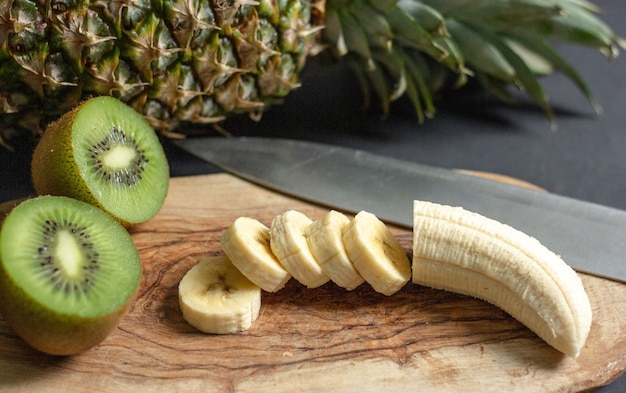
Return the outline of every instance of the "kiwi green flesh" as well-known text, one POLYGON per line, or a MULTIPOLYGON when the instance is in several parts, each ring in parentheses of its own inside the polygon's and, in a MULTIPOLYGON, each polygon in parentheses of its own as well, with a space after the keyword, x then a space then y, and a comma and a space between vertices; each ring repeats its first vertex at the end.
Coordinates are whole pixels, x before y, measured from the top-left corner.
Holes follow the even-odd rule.
POLYGON ((132 224, 146 221, 155 215, 163 204, 167 191, 169 176, 169 170, 166 157, 157 135, 147 122, 131 108, 111 97, 97 97, 84 103, 76 115, 72 124, 72 135, 73 155, 81 176, 91 193, 102 208, 123 222, 132 224))
POLYGON ((24 201, 16 206, 6 218, 0 233, 0 309, 8 322, 23 339, 36 349, 56 355, 67 355, 81 352, 99 343, 115 328, 127 309, 138 287, 143 269, 136 248, 128 232, 113 218, 94 206, 67 197, 44 196, 24 201))

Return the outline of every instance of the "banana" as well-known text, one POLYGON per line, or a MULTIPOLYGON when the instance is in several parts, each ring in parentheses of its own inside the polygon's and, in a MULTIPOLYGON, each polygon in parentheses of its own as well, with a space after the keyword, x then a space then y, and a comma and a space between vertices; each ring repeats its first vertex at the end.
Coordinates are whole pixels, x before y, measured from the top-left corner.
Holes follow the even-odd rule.
POLYGON ((269 228, 257 220, 247 217, 239 217, 221 236, 220 241, 223 250, 237 268, 251 281, 264 290, 270 292, 275 292, 284 287, 291 277, 290 273, 283 267, 270 248, 270 233, 269 228))
POLYGON ((306 229, 312 224, 312 220, 302 213, 294 210, 290 210, 275 216, 270 227, 270 246, 272 251, 286 270, 298 281, 309 288, 315 288, 327 283, 330 279, 322 270, 321 267, 309 249, 305 233, 306 229))
POLYGON ((261 303, 261 289, 246 278, 232 263, 226 256, 208 257, 200 261, 187 272, 179 283, 179 304, 184 318, 188 323, 202 332, 214 334, 229 334, 241 332, 249 328, 258 317, 261 303))
POLYGON ((348 255, 357 270, 361 275, 372 287, 375 291, 387 295, 392 295, 401 289, 411 278, 411 268, 409 259, 398 241, 383 223, 373 214, 362 210, 348 224, 343 235, 344 244, 348 255))
POLYGON ((578 356, 588 336, 592 319, 592 313, 590 303, 580 278, 560 257, 545 247, 537 240, 507 225, 460 208, 419 201, 414 201, 413 271, 412 281, 417 284, 476 297, 496 305, 525 325, 551 346, 565 354, 574 358, 578 356))
POLYGON ((321 267, 322 271, 337 285, 348 290, 352 290, 364 282, 363 278, 356 270, 352 262, 347 255, 343 241, 343 232, 350 222, 350 219, 343 214, 334 210, 330 210, 325 216, 315 221, 306 229, 305 233, 308 243, 309 249, 321 267))

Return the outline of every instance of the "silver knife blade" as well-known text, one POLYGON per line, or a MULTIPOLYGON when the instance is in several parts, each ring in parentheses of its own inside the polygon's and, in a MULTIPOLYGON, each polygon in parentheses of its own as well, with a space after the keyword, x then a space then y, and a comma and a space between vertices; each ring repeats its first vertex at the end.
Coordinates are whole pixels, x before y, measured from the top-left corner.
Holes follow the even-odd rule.
POLYGON ((373 213, 385 222, 412 228, 413 222, 412 206, 415 199, 462 207, 509 225, 534 237, 564 259, 571 266, 578 271, 626 283, 626 265, 623 260, 626 249, 626 211, 545 192, 541 192, 444 169, 378 155, 360 150, 311 142, 260 137, 218 138, 187 139, 175 142, 184 150, 244 179, 277 191, 338 210, 354 213, 363 210, 373 213))

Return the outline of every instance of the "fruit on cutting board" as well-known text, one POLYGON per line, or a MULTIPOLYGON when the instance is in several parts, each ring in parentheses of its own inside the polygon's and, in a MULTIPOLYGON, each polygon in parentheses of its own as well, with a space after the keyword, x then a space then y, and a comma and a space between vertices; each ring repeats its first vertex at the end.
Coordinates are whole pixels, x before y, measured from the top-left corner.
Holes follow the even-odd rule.
POLYGON ((276 216, 272 221, 270 228, 270 246, 273 253, 278 259, 283 267, 298 281, 309 288, 315 288, 324 284, 329 281, 329 277, 323 272, 319 263, 313 255, 309 247, 306 235, 307 228, 312 224, 312 220, 301 212, 290 210, 276 216))
POLYGON ((400 245, 385 225, 373 213, 361 212, 344 226, 345 222, 331 229, 328 236, 316 232, 329 230, 327 227, 335 226, 335 220, 341 220, 338 212, 329 213, 332 218, 324 217, 317 224, 304 214, 293 209, 274 216, 270 229, 255 219, 244 217, 239 218, 221 235, 221 245, 226 255, 230 257, 234 265, 241 270, 243 274, 262 288, 274 292, 282 288, 292 276, 302 284, 310 288, 316 288, 330 281, 330 277, 323 270, 323 265, 327 264, 328 260, 318 259, 317 255, 335 257, 335 250, 346 254, 340 258, 349 258, 336 263, 344 265, 335 269, 336 273, 344 269, 352 270, 348 275, 342 274, 344 281, 346 276, 351 276, 349 286, 339 281, 338 285, 350 290, 366 280, 377 291, 386 295, 391 295, 403 287, 411 277, 410 262, 400 245))
POLYGON ((264 290, 270 292, 275 292, 283 288, 292 276, 282 265, 272 251, 270 245, 270 232, 269 228, 257 220, 249 217, 238 217, 228 229, 223 232, 220 238, 220 242, 223 250, 237 268, 249 279, 264 290))
POLYGON ((204 259, 185 274, 179 285, 179 301, 184 320, 203 332, 220 334, 235 333, 248 329, 258 316, 261 289, 271 292, 279 291, 293 277, 308 288, 316 288, 331 280, 322 269, 323 265, 334 265, 330 270, 340 278, 337 285, 352 290, 366 280, 356 269, 344 244, 346 237, 353 256, 359 259, 359 264, 368 274, 370 284, 378 291, 387 295, 393 294, 410 280, 410 262, 397 241, 382 222, 371 213, 360 212, 352 221, 339 212, 331 211, 321 219, 314 221, 299 211, 289 210, 275 216, 269 228, 255 218, 239 217, 221 234, 220 243, 226 256, 204 259))
POLYGON ((47 353, 57 355, 77 354, 101 342, 114 330, 126 312, 140 283, 142 267, 137 250, 130 236, 123 226, 103 211, 91 205, 71 198, 56 196, 43 196, 24 201, 15 207, 4 220, 0 235, 0 311, 13 330, 34 348, 47 353))
POLYGON ((38 143, 33 154, 31 171, 34 188, 39 195, 63 195, 84 201, 102 209, 127 226, 146 221, 156 215, 163 203, 167 193, 169 178, 169 167, 161 144, 156 133, 144 119, 128 106, 113 97, 96 97, 82 103, 49 126, 38 143))
POLYGON ((552 42, 559 41, 596 48, 609 57, 615 57, 622 42, 598 16, 599 8, 587 1, 571 0, 547 1, 515 0, 502 5, 500 1, 406 0, 295 0, 278 2, 273 0, 220 2, 176 0, 168 1, 135 0, 131 1, 5 0, 0 3, 0 123, 5 139, 12 130, 40 132, 48 121, 71 109, 84 99, 97 95, 116 96, 146 117, 152 126, 164 132, 191 133, 194 128, 178 126, 182 123, 216 123, 229 114, 248 113, 255 119, 268 107, 299 86, 299 75, 308 57, 315 56, 324 65, 343 61, 354 69, 366 99, 375 94, 384 111, 388 111, 390 102, 405 95, 412 102, 419 119, 434 115, 434 97, 449 82, 464 85, 471 78, 505 101, 515 100, 508 86, 517 87, 549 113, 548 101, 536 74, 559 71, 569 78, 589 97, 589 90, 577 73, 558 53, 552 42))
POLYGON ((363 277, 376 291, 386 295, 392 295, 401 289, 411 278, 410 262, 404 250, 396 239, 383 222, 370 212, 361 211, 353 218, 344 231, 343 240, 347 253, 357 270, 363 277))
POLYGON ((183 277, 178 287, 179 303, 183 317, 188 323, 202 332, 214 334, 232 334, 247 330, 258 317, 261 304, 261 289, 245 277, 232 263, 228 257, 222 256, 204 258, 190 269, 183 277))
POLYGON ((340 213, 332 210, 314 222, 302 213, 291 210, 278 215, 273 220, 274 231, 252 218, 239 218, 226 231, 221 239, 225 251, 244 274, 253 276, 271 271, 288 258, 289 270, 303 278, 301 284, 310 274, 312 283, 327 280, 319 278, 326 265, 332 263, 337 266, 331 270, 351 280, 337 280, 339 286, 351 290, 365 280, 379 293, 391 296, 398 291, 411 279, 413 283, 475 297, 496 305, 533 331, 547 343, 568 356, 577 357, 584 345, 591 326, 592 314, 590 303, 580 278, 563 260, 535 239, 520 231, 502 223, 463 209, 424 201, 415 201, 412 265, 400 244, 383 222, 372 213, 361 211, 351 219, 340 213), (256 246, 264 260, 272 263, 259 263, 254 260, 256 246), (319 270, 311 268, 311 262, 317 262, 319 270), (271 253, 274 248, 282 254, 278 257, 271 253))
POLYGON ((305 236, 307 240, 310 251, 319 264, 323 272, 337 285, 348 290, 353 290, 364 282, 364 278, 358 273, 345 248, 343 237, 346 228, 351 221, 345 214, 331 210, 321 218, 314 221, 306 230, 305 236))
POLYGON ((537 240, 509 226, 464 209, 421 201, 414 201, 414 224, 412 281, 417 284, 471 296, 490 302, 507 312, 534 332, 550 345, 567 355, 577 357, 584 345, 592 323, 592 310, 582 282, 575 272, 558 256, 544 246, 537 240))

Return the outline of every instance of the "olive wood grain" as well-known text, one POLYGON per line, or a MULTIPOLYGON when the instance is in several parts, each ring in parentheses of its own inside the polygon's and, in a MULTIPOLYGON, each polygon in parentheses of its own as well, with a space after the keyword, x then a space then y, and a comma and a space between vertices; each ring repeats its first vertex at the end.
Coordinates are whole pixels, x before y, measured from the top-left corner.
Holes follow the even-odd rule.
MULTIPOLYGON (((131 229, 145 268, 142 284, 132 307, 117 329, 101 344, 77 356, 63 358, 44 355, 27 347, 0 317, 0 391, 23 392, 62 392, 66 391, 115 392, 158 391, 215 392, 381 392, 417 391, 422 392, 577 392, 604 385, 620 375, 626 366, 626 285, 586 275, 581 276, 592 303, 594 318, 590 336, 578 360, 564 357, 503 311, 479 300, 409 284, 395 295, 388 297, 376 293, 365 283, 350 293, 331 284, 315 289, 307 289, 293 281, 277 293, 263 293, 261 315, 249 331, 234 335, 215 336, 199 333, 183 320, 178 306, 177 285, 186 271, 205 255, 220 254, 219 235, 239 216, 252 216, 269 225, 273 216, 289 209, 299 210, 313 218, 321 217, 328 209, 274 193, 226 174, 173 178, 166 202, 157 218, 131 229)), ((410 256, 413 236, 409 230, 390 227, 410 256)))

